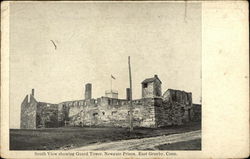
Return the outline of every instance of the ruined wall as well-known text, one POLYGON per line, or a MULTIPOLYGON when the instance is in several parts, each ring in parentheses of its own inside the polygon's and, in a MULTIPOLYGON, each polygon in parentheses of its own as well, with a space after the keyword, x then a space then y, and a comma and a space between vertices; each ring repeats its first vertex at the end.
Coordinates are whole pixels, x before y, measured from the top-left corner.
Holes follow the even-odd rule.
POLYGON ((30 101, 28 101, 28 94, 23 101, 21 105, 21 123, 20 128, 23 129, 35 129, 36 127, 36 115, 37 105, 38 103, 33 96, 34 95, 30 95, 30 101))
MULTIPOLYGON (((73 101, 68 101, 57 104, 54 104, 42 102, 37 102, 32 94, 30 97, 30 101, 28 101, 28 96, 26 96, 21 105, 21 128, 38 128, 59 127, 67 125, 74 126, 99 126, 122 127, 129 127, 130 107, 129 100, 125 99, 119 99, 104 97, 93 99, 89 99, 73 101)), ((187 92, 169 89, 164 93, 162 97, 148 98, 144 98, 132 101, 133 103, 133 123, 134 127, 159 127, 171 125, 181 125, 190 121, 200 121, 201 115, 201 107, 192 104, 192 94, 187 92)), ((155 94, 159 95, 161 92, 160 82, 149 82, 146 89, 143 89, 146 96, 155 94), (154 90, 154 87, 159 89, 154 90)))
POLYGON ((37 114, 36 119, 37 127, 39 128, 43 128, 58 127, 58 104, 53 104, 49 103, 39 102, 37 106, 37 114))
POLYGON ((192 107, 193 112, 192 110, 192 116, 191 120, 193 121, 197 121, 201 122, 201 105, 199 104, 193 104, 193 109, 192 107))
POLYGON ((158 127, 174 125, 182 125, 187 122, 189 122, 191 117, 190 115, 191 107, 180 103, 174 102, 164 102, 163 100, 162 106, 157 106, 156 109, 157 125, 158 127))
POLYGON ((167 90, 164 94, 162 98, 162 102, 159 98, 158 102, 159 103, 154 105, 156 105, 155 109, 156 115, 156 123, 158 127, 164 126, 175 125, 182 125, 185 123, 190 121, 193 116, 192 94, 187 92, 176 90, 167 90))
POLYGON ((26 96, 21 104, 21 117, 20 128, 22 129, 28 127, 26 125, 26 121, 25 120, 27 117, 26 112, 25 114, 26 109, 25 108, 27 107, 28 103, 28 95, 26 95, 26 96))
POLYGON ((69 114, 69 108, 66 104, 66 102, 62 102, 64 103, 59 103, 58 106, 58 126, 60 127, 65 126, 66 123, 64 122, 69 121, 69 116, 68 118, 69 114))
POLYGON ((192 105, 192 93, 178 90, 168 89, 163 95, 163 100, 167 102, 175 102, 187 105, 192 105))
POLYGON ((96 101, 92 99, 88 99, 86 100, 69 101, 63 102, 58 104, 58 122, 60 126, 64 126, 65 124, 65 120, 68 123, 72 124, 70 125, 75 125, 75 124, 71 122, 72 118, 81 112, 82 112, 83 108, 83 107, 87 105, 87 103, 93 103, 96 101))
MULTIPOLYGON (((187 122, 191 120, 193 114, 192 103, 190 103, 192 97, 188 97, 188 93, 180 91, 182 96, 180 99, 180 94, 176 93, 169 92, 165 94, 169 94, 169 96, 164 96, 167 98, 145 98, 137 100, 133 100, 133 121, 134 127, 159 127, 173 125, 182 125, 187 122), (179 102, 175 102, 174 94, 177 98, 179 102)), ((129 101, 125 99, 117 99, 105 97, 103 97, 96 99, 65 102, 65 106, 68 107, 68 120, 70 126, 93 126, 128 127, 129 125, 129 101)))
MULTIPOLYGON (((72 126, 100 126, 123 127, 129 127, 129 102, 124 99, 117 99, 102 97, 96 100, 92 99, 92 101, 84 101, 83 104, 77 105, 72 105, 69 109, 69 124, 72 126)), ((133 123, 135 127, 155 127, 155 122, 154 105, 153 107, 154 101, 151 99, 142 99, 138 100, 134 100, 133 103, 134 109, 133 115, 134 119, 133 123)))

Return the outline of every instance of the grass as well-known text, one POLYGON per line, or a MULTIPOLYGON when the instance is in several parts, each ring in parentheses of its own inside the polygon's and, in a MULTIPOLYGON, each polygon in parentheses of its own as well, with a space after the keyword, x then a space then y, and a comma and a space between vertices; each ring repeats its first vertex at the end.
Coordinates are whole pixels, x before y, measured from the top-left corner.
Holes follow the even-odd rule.
POLYGON ((179 126, 174 126, 162 128, 155 128, 157 129, 149 128, 135 128, 131 134, 127 128, 109 128, 105 127, 101 128, 85 127, 82 128, 78 127, 49 128, 32 130, 33 129, 10 129, 10 150, 47 150, 66 149, 68 148, 84 146, 95 143, 100 143, 119 140, 140 138, 158 136, 163 135, 167 135, 186 132, 202 129, 200 123, 194 122, 187 125, 179 126))
POLYGON ((180 142, 170 144, 166 144, 155 147, 160 150, 201 150, 201 139, 195 139, 197 140, 193 140, 180 142))

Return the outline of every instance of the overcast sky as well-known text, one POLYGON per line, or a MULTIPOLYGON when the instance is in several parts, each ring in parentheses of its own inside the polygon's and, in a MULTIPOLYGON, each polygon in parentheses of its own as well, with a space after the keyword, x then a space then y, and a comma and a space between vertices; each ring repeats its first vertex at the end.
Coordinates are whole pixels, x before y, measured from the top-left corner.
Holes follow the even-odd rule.
POLYGON ((113 81, 113 89, 119 90, 119 98, 125 98, 126 88, 129 87, 128 66, 128 56, 131 56, 131 62, 133 81, 133 99, 141 98, 141 82, 146 78, 153 77, 156 73, 162 81, 162 89, 164 93, 169 88, 183 90, 193 93, 193 103, 200 103, 201 95, 201 6, 198 2, 197 4, 187 3, 185 10, 185 3, 138 3, 128 2, 120 3, 116 2, 110 3, 106 2, 98 3, 54 3, 50 2, 38 3, 34 3, 11 4, 10 11, 10 114, 10 128, 19 128, 20 122, 20 111, 21 103, 26 94, 30 94, 32 88, 35 88, 35 96, 38 101, 57 103, 70 100, 78 100, 84 98, 84 86, 87 82, 92 83, 92 96, 96 98, 104 96, 105 90, 110 89, 110 76, 111 74, 117 79, 113 81), (56 50, 52 40, 57 47, 56 50))

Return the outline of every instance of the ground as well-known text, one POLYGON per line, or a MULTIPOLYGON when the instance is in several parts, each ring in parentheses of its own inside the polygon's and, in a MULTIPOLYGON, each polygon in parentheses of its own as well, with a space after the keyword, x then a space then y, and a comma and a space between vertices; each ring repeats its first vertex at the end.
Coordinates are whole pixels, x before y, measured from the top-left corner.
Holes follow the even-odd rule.
MULTIPOLYGON (((10 129, 10 150, 45 150, 68 149, 77 148, 86 146, 90 146, 94 144, 101 143, 109 143, 115 141, 133 139, 138 139, 154 137, 167 136, 173 134, 181 134, 189 132, 191 133, 201 129, 200 123, 196 122, 181 126, 175 126, 155 129, 151 128, 135 128, 131 134, 127 128, 110 128, 82 127, 84 128, 78 127, 50 128, 44 129, 29 130, 25 129, 10 129)), ((192 148, 192 147, 199 150, 200 148, 199 144, 200 140, 198 138, 194 138, 194 141, 184 142, 176 142, 172 144, 168 144, 156 145, 156 148, 166 150, 170 149, 174 147, 180 147, 180 145, 184 144, 188 146, 183 148, 184 149, 188 147, 192 148)))
POLYGON ((200 129, 195 131, 181 133, 169 135, 163 135, 155 137, 149 137, 138 139, 122 140, 118 141, 114 141, 106 143, 98 143, 85 146, 79 148, 71 149, 76 151, 89 150, 118 150, 122 151, 129 150, 160 150, 165 149, 163 150, 169 149, 174 150, 172 149, 179 150, 200 150, 201 146, 198 145, 200 144, 194 145, 192 145, 193 140, 199 140, 196 142, 199 142, 201 138, 201 133, 200 129), (182 144, 186 142, 188 143, 186 144, 182 144))
POLYGON ((187 141, 179 142, 171 144, 167 144, 161 145, 157 147, 160 150, 201 150, 201 139, 194 139, 196 140, 191 140, 187 141))

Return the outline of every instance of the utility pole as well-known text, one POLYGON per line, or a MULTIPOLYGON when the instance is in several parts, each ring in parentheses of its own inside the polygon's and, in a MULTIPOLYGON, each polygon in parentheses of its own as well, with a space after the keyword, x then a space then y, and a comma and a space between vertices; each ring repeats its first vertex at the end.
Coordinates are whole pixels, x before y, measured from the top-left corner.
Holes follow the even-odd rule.
POLYGON ((130 110, 129 108, 130 112, 129 110, 130 120, 130 132, 134 131, 133 130, 133 112, 132 97, 132 81, 131 72, 130 59, 130 55, 128 58, 129 71, 129 75, 130 89, 130 100, 129 98, 130 102, 130 110))

